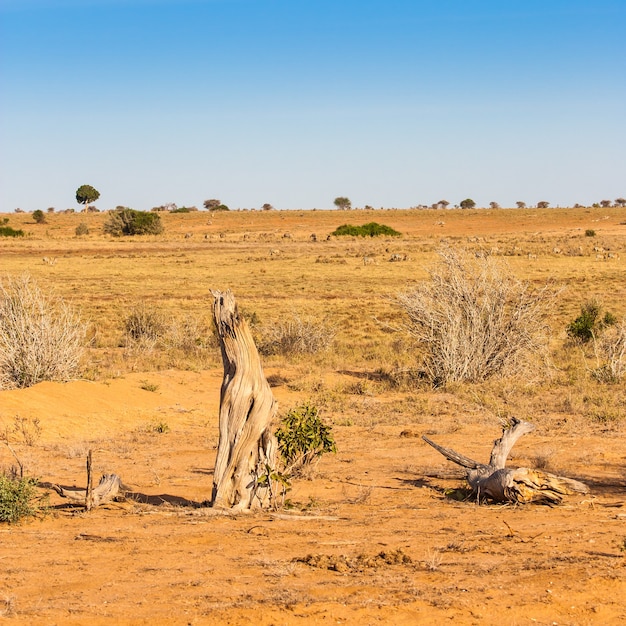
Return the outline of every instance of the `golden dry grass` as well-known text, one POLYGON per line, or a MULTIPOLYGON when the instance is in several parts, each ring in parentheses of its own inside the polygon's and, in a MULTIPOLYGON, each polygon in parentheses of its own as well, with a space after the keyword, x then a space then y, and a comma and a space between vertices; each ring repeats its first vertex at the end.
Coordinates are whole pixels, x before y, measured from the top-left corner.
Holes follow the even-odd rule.
MULTIPOLYGON (((395 623, 616 623, 626 618, 624 560, 623 499, 626 461, 621 443, 626 422, 626 383, 601 384, 589 374, 596 365, 591 352, 569 344, 564 328, 592 296, 619 317, 626 314, 626 209, 550 209, 546 210, 252 212, 165 214, 162 236, 113 239, 101 234, 106 214, 53 214, 40 226, 28 214, 8 215, 10 226, 28 231, 26 239, 0 239, 1 274, 14 276, 25 272, 78 307, 91 328, 92 343, 83 365, 85 381, 0 392, 0 430, 7 432, 30 472, 63 484, 82 483, 86 449, 94 448, 98 471, 118 471, 141 500, 77 515, 60 508, 43 523, 8 529, 0 554, 7 575, 0 585, 0 612, 27 623, 75 622, 168 623, 296 624, 353 621, 360 624, 395 623), (326 319, 338 329, 333 350, 313 355, 264 357, 265 368, 283 410, 310 398, 333 425, 339 453, 323 459, 315 480, 298 482, 290 495, 298 511, 314 518, 306 521, 261 515, 216 519, 191 505, 209 498, 222 370, 217 347, 210 342, 211 288, 232 288, 243 311, 264 326, 294 313, 326 319), (457 384, 435 391, 406 372, 416 366, 415 347, 399 329, 406 320, 392 297, 426 276, 441 243, 503 258, 517 277, 539 285, 550 279, 561 292, 552 319, 551 370, 526 379, 491 380, 478 385, 457 384), (463 485, 462 477, 418 439, 425 434, 476 459, 485 460, 501 420, 513 415, 537 423, 537 432, 517 443, 511 463, 543 468, 590 482, 593 495, 556 509, 477 506, 446 499, 445 490, 463 485), (205 342, 197 351, 163 346, 145 352, 124 342, 124 319, 139 304, 156 309, 171 321, 192 317, 205 327, 205 342), (298 562, 310 554, 353 563, 401 548, 413 562, 336 572, 298 562), (385 223, 404 234, 400 239, 325 239, 339 224, 385 223), (29 445, 14 427, 16 414, 28 425, 40 419, 41 437, 29 445), (73 230, 84 220, 92 233, 77 239, 73 230), (389 262, 393 253, 408 255, 407 261, 389 262), (164 435, 155 431, 162 422, 172 430, 164 435)), ((8 453, 0 458, 0 468, 13 461, 8 453)))

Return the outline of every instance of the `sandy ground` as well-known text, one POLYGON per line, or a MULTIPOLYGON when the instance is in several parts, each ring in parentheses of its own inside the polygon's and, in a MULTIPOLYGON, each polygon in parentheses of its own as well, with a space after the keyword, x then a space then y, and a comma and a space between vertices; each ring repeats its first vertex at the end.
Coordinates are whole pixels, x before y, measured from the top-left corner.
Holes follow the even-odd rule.
MULTIPOLYGON (((210 497, 217 436, 220 370, 134 374, 103 382, 43 383, 29 389, 0 392, 0 427, 11 432, 13 446, 29 473, 63 486, 85 485, 85 454, 92 448, 97 472, 118 472, 131 492, 126 500, 105 505, 88 514, 50 493, 51 513, 43 519, 0 528, 0 614, 8 623, 41 624, 396 624, 617 624, 626 622, 626 451, 621 438, 608 433, 580 437, 569 431, 534 432, 517 443, 511 464, 533 465, 542 453, 549 457, 549 469, 588 482, 591 494, 569 498, 562 506, 491 506, 453 500, 445 491, 464 486, 462 474, 420 439, 423 434, 479 460, 487 460, 492 442, 499 434, 498 424, 452 403, 431 415, 397 415, 388 421, 356 426, 334 419, 338 453, 323 458, 313 479, 296 481, 289 495, 294 509, 234 516, 219 514, 202 505, 210 497), (21 418, 22 432, 14 432, 16 414, 21 418)), ((303 397, 283 385, 273 390, 281 405, 289 406, 303 397)), ((0 467, 9 467, 14 461, 7 447, 0 446, 0 467)), ((374 396, 363 400, 362 410, 383 400, 374 396)))

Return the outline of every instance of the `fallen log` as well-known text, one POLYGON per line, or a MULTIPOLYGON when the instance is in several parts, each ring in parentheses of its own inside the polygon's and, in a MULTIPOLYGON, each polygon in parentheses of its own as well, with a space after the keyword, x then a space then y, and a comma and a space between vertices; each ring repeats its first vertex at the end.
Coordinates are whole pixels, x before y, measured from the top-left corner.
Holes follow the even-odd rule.
POLYGON ((502 437, 494 442, 489 464, 482 464, 451 449, 439 445, 423 435, 424 441, 433 447, 447 459, 467 469, 466 477, 474 496, 479 500, 486 498, 494 502, 559 504, 564 496, 576 493, 588 493, 588 487, 581 482, 568 478, 529 468, 506 468, 505 464, 511 450, 519 438, 535 429, 535 425, 512 417, 510 426, 503 429, 502 437))

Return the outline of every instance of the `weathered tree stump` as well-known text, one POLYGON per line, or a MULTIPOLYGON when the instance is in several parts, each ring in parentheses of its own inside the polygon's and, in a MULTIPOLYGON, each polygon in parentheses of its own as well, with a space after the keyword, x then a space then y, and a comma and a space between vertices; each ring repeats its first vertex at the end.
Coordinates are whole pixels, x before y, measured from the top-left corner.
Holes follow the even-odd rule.
POLYGON ((55 490, 59 495, 76 503, 84 505, 89 510, 113 499, 118 495, 121 487, 121 480, 119 476, 115 474, 106 474, 101 477, 99 484, 96 487, 91 489, 88 496, 88 489, 67 489, 55 484, 46 483, 45 485, 55 490))
POLYGON ((534 502, 549 504, 557 504, 561 502, 564 495, 570 495, 574 493, 588 493, 588 487, 579 481, 528 468, 506 468, 505 463, 512 448, 520 437, 534 430, 535 426, 531 423, 512 418, 510 426, 503 429, 502 437, 494 442, 489 464, 481 464, 450 449, 440 446, 423 435, 423 439, 449 460, 467 469, 467 480, 478 500, 485 497, 495 502, 525 503, 534 502))
POLYGON ((224 376, 221 388, 219 420, 219 440, 214 475, 211 506, 242 510, 269 505, 270 494, 268 488, 259 486, 258 479, 270 468, 274 468, 277 446, 271 425, 277 410, 277 405, 263 371, 259 355, 248 324, 239 313, 233 293, 229 290, 225 292, 213 291, 214 301, 213 314, 221 349, 224 371, 224 376))

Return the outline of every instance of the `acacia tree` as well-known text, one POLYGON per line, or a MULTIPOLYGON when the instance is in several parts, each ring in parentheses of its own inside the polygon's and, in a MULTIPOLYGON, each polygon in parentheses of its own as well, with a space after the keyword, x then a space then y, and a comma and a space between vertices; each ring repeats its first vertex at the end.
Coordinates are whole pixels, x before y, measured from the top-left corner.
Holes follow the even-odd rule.
POLYGON ((609 200, 601 200, 600 205, 604 208, 609 208, 611 205, 611 201, 609 200))
POLYGON ((334 204, 338 209, 343 210, 347 210, 351 209, 351 202, 349 198, 345 197, 336 197, 334 200, 334 204))
POLYGON ((541 201, 537 203, 537 208, 544 209, 548 208, 550 203, 546 201, 541 201))
POLYGON ((626 199, 621 197, 614 200, 615 204, 616 205, 622 207, 626 206, 626 199))
POLYGON ((76 199, 78 203, 86 206, 91 203, 95 201, 100 197, 100 193, 95 188, 90 185, 81 185, 76 192, 76 199))
POLYGON ((499 203, 493 201, 488 205, 493 209, 499 209, 500 207, 499 203))
POLYGON ((222 204, 220 200, 218 199, 208 199, 204 201, 203 205, 205 209, 209 210, 213 210, 220 206, 222 204))
POLYGON ((517 208, 522 209, 526 208, 526 203, 522 201, 518 201, 516 202, 517 208))
POLYGON ((440 200, 437 204, 441 206, 444 209, 446 209, 450 203, 447 200, 443 199, 445 200, 440 200))
POLYGON ((475 201, 474 201, 470 198, 468 198, 461 201, 460 206, 463 209, 471 209, 475 207, 476 205, 475 201))

